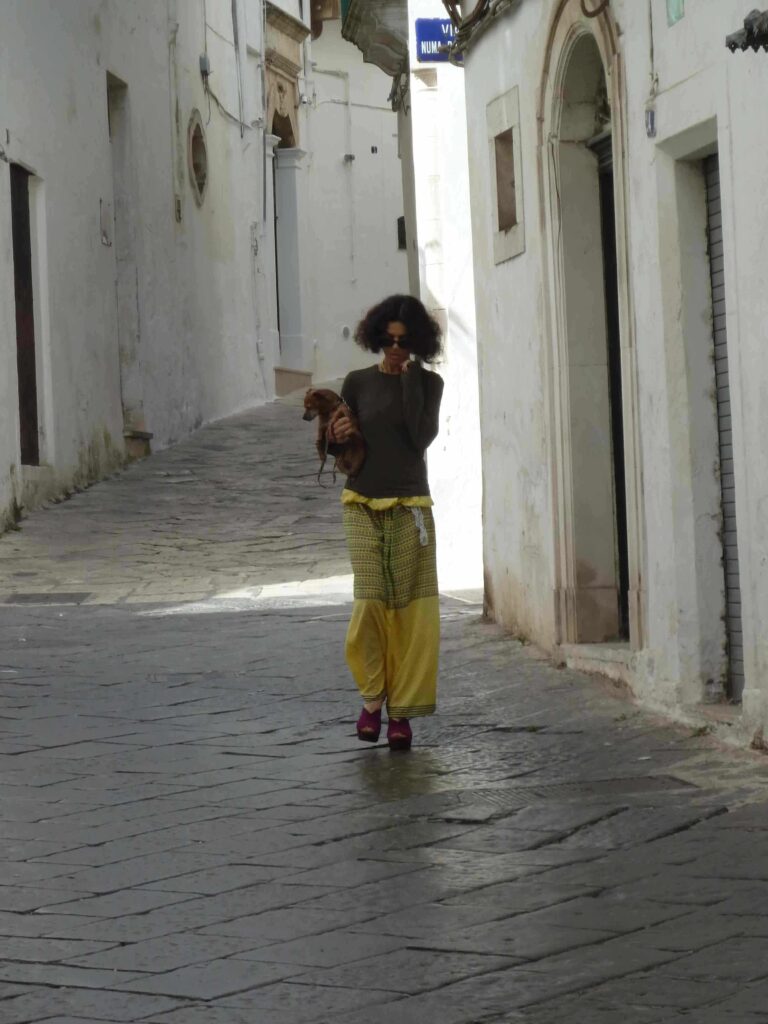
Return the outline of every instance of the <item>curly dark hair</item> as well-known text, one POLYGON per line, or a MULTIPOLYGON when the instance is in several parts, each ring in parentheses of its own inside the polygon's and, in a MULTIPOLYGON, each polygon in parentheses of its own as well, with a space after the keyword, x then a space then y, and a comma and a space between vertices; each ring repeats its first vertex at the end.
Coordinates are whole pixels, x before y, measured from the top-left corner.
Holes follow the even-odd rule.
POLYGON ((430 363, 436 360, 442 352, 441 327, 419 300, 409 295, 396 294, 388 297, 370 309, 357 326, 354 337, 359 346, 377 354, 386 344, 386 328, 389 323, 397 321, 402 322, 407 329, 403 347, 425 362, 430 363))

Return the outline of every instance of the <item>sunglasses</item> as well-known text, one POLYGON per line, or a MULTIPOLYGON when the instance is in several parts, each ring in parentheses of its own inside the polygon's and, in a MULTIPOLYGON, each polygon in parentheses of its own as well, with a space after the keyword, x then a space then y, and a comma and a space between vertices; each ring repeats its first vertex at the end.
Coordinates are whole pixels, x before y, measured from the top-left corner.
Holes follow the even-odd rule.
POLYGON ((404 336, 396 337, 385 332, 381 337, 381 342, 384 347, 392 347, 396 346, 405 351, 409 351, 410 349, 408 338, 404 336))

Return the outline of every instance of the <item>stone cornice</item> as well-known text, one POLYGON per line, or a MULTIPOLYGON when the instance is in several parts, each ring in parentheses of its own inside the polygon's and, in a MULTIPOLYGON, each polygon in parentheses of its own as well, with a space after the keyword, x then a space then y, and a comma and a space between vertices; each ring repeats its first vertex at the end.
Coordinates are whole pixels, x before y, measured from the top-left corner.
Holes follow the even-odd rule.
POLYGON ((266 62, 267 66, 281 72, 289 78, 294 79, 298 76, 301 71, 301 65, 293 61, 275 49, 268 46, 266 53, 266 62))
POLYGON ((407 0, 351 0, 343 22, 342 34, 345 39, 355 44, 361 51, 366 62, 374 64, 390 76, 397 76, 408 64, 408 23, 407 0))
POLYGON ((267 0, 266 7, 266 17, 268 25, 272 26, 299 44, 303 42, 310 33, 310 29, 302 22, 283 11, 267 0))

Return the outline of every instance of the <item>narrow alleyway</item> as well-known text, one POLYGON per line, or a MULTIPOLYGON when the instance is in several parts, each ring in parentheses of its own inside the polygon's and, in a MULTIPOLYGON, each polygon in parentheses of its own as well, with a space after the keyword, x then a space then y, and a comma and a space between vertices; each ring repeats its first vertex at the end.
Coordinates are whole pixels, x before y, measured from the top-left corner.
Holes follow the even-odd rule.
POLYGON ((0 780, 0 1024, 145 1021, 160 1024, 504 1024, 762 1023, 768 1003, 768 761, 758 756, 719 750, 709 738, 656 722, 602 682, 557 669, 480 618, 480 606, 446 596, 440 714, 416 726, 417 746, 409 756, 359 745, 353 731, 357 702, 342 659, 350 589, 336 492, 316 486, 309 428, 292 406, 276 404, 213 426, 67 502, 33 515, 0 541, 0 780))

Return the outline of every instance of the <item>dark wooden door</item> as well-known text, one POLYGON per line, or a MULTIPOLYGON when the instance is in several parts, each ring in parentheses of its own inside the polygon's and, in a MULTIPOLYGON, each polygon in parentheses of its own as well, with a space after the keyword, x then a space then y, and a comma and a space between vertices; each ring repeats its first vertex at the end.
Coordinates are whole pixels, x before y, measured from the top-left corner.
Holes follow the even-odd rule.
POLYGON ((629 563, 624 432, 623 423, 622 370, 618 284, 618 272, 614 191, 612 136, 607 134, 599 145, 593 147, 598 158, 607 334, 608 348, 609 388, 613 462, 615 519, 616 523, 619 613, 619 635, 621 639, 629 639, 629 563))

